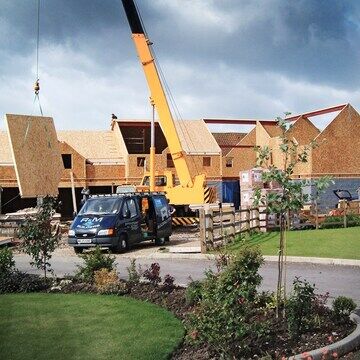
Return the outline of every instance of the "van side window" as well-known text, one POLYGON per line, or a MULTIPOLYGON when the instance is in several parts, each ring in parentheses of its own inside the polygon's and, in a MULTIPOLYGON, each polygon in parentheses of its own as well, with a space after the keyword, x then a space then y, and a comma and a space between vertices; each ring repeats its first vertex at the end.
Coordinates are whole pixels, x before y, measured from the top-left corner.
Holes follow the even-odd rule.
POLYGON ((130 212, 130 218, 136 217, 138 214, 137 207, 134 199, 127 199, 126 203, 128 208, 130 212))
POLYGON ((122 215, 124 219, 126 216, 127 211, 129 210, 128 207, 127 202, 124 202, 122 209, 122 215))

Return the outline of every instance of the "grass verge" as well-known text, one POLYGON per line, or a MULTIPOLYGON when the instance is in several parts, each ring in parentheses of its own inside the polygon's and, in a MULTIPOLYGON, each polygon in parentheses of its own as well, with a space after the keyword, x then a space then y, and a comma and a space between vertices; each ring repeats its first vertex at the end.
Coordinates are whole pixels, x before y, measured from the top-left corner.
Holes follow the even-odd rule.
POLYGON ((11 359, 147 359, 167 359, 169 355, 181 341, 185 331, 180 321, 167 311, 155 305, 124 297, 83 294, 37 294, 12 294, 0 296, 0 356, 2 360, 11 359))
MULTIPOLYGON (((315 257, 330 258, 353 259, 360 260, 360 227, 347 228, 314 230, 290 231, 286 232, 287 246, 287 256, 293 256, 315 257)), ((258 233, 246 240, 238 241, 228 245, 227 250, 231 252, 235 252, 245 246, 258 246, 264 255, 277 255, 279 243, 279 232, 258 233)))

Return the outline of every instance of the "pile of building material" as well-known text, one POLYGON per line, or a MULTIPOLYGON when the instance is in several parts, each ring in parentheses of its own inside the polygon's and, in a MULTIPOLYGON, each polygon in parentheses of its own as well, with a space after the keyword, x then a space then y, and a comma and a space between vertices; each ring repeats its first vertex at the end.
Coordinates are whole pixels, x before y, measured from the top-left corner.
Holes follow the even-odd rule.
MULTIPOLYGON (((268 182, 264 182, 262 175, 266 170, 262 168, 255 168, 248 170, 244 171, 240 171, 240 196, 241 200, 240 204, 242 209, 246 209, 254 207, 254 196, 256 190, 260 189, 261 193, 261 198, 265 200, 269 193, 275 193, 281 191, 280 185, 274 181, 268 182)), ((262 223, 266 222, 266 227, 276 226, 276 214, 266 214, 266 204, 262 202, 259 206, 260 220, 262 223)))
MULTIPOLYGON (((25 220, 28 217, 34 216, 38 210, 37 208, 26 208, 12 213, 8 213, 4 215, 0 215, 0 236, 1 240, 0 245, 10 242, 13 242, 17 237, 17 232, 20 226, 25 220)), ((61 213, 55 213, 52 219, 52 223, 57 224, 55 223, 60 223, 61 213)))

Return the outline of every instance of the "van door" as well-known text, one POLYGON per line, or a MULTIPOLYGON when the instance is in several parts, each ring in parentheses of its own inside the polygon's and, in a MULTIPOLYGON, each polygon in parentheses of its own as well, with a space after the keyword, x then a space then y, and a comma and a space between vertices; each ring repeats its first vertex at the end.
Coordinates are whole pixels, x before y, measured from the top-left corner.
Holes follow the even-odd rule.
POLYGON ((141 229, 141 217, 136 199, 131 197, 132 198, 126 198, 123 203, 123 206, 121 211, 121 215, 124 220, 124 227, 128 236, 129 243, 132 244, 140 242, 142 240, 141 229))
POLYGON ((166 237, 170 236, 172 232, 171 223, 171 218, 170 209, 167 200, 165 196, 158 195, 154 195, 152 198, 153 203, 156 215, 156 237, 159 238, 166 237))

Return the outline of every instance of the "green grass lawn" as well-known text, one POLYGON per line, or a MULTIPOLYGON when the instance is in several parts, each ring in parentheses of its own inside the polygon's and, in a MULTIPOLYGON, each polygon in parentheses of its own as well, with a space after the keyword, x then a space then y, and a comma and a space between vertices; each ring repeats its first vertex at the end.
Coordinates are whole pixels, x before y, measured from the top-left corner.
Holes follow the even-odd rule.
POLYGON ((181 341, 184 333, 182 323, 166 310, 152 304, 146 303, 123 297, 82 294, 18 294, 0 295, 0 356, 1 360, 32 359, 137 359, 165 359, 181 341))
MULTIPOLYGON (((360 259, 360 227, 351 227, 353 228, 340 229, 305 230, 297 231, 289 231, 286 233, 287 243, 287 255, 292 256, 318 257, 331 258, 356 259, 360 259)), ((241 241, 230 244, 226 249, 235 252, 245 245, 258 246, 264 255, 277 255, 279 243, 279 232, 268 232, 254 235, 243 243, 241 241)))

